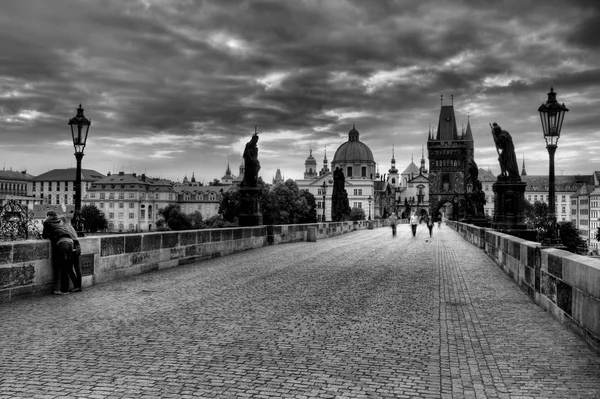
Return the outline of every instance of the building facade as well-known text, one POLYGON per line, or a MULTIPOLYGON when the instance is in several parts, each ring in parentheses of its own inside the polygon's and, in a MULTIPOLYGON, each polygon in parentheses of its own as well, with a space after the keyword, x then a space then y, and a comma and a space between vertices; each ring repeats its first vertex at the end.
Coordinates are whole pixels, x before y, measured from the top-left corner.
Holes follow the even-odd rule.
POLYGON ((30 209, 35 204, 41 203, 41 200, 33 197, 32 190, 33 186, 32 182, 33 176, 24 171, 15 171, 2 169, 4 170, 0 170, 0 206, 4 204, 7 200, 14 200, 18 202, 22 205, 27 205, 30 209))
MULTIPOLYGON (((32 183, 32 195, 45 205, 74 205, 76 171, 75 167, 66 169, 54 169, 31 179, 32 183)), ((88 188, 93 183, 106 177, 104 175, 94 170, 86 169, 81 169, 81 194, 82 201, 86 197, 88 188)))

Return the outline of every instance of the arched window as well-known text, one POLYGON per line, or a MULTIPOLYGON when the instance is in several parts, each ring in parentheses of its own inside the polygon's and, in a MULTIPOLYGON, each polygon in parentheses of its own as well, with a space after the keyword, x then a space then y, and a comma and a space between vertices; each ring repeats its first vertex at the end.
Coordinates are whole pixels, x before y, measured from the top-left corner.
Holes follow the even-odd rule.
POLYGON ((216 194, 214 193, 210 193, 209 196, 209 201, 215 201, 216 199, 216 194))
POLYGON ((395 178, 394 177, 393 179, 392 177, 391 182, 394 186, 396 182, 395 178))

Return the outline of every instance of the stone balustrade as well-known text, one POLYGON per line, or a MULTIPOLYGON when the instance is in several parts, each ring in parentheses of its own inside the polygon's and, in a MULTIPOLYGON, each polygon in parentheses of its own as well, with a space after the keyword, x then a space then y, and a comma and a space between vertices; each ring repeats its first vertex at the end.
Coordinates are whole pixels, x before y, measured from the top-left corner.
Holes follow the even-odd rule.
MULTIPOLYGON (((368 221, 354 222, 334 222, 294 225, 280 225, 184 231, 152 232, 132 234, 105 235, 84 237, 80 239, 82 254, 80 261, 83 277, 82 286, 85 287, 113 280, 178 266, 265 246, 306 240, 309 227, 316 228, 316 238, 320 239, 368 228, 368 221)), ((51 294, 54 289, 54 275, 51 262, 51 248, 48 240, 29 240, 25 241, 0 242, 0 303, 19 298, 51 294)), ((387 222, 383 220, 376 220, 372 223, 378 228, 387 222)))
POLYGON ((564 325, 583 338, 596 352, 600 353, 600 260, 553 248, 542 247, 540 243, 528 241, 490 229, 462 223, 450 221, 446 223, 454 228, 468 241, 482 249, 527 293, 534 302, 550 313, 564 325))

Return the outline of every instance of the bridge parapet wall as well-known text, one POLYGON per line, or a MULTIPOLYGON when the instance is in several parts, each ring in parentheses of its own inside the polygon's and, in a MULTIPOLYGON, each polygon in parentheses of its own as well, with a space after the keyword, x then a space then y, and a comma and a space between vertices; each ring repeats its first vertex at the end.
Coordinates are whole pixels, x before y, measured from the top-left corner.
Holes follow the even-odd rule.
POLYGON ((556 319, 583 338, 596 352, 600 353, 600 260, 553 248, 542 247, 540 243, 528 241, 490 229, 450 221, 446 223, 461 234, 466 240, 482 249, 514 280, 516 284, 528 294, 533 301, 553 315, 556 319))
MULTIPOLYGON (((332 222, 313 224, 264 226, 184 231, 152 232, 129 234, 91 236, 80 238, 82 254, 83 287, 159 270, 183 265, 261 247, 266 245, 281 244, 306 240, 308 227, 317 227, 317 238, 325 238, 368 227, 367 222, 332 222)), ((52 294, 55 279, 51 262, 51 248, 48 240, 28 240, 26 241, 0 242, 0 303, 6 302, 19 298, 52 294)), ((373 222, 376 228, 383 226, 386 221, 378 220, 373 222)))

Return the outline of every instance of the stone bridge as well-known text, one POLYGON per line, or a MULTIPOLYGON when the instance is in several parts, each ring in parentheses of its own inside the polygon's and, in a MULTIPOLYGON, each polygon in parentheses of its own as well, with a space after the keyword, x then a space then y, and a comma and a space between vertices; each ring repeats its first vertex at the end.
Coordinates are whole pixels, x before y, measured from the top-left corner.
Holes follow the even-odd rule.
POLYGON ((479 398, 600 398, 600 357, 597 352, 598 300, 598 263, 562 251, 539 249, 537 244, 459 224, 436 226, 431 238, 423 225, 413 238, 408 225, 399 225, 397 238, 379 221, 371 231, 365 225, 339 224, 264 227, 242 229, 84 238, 84 253, 91 254, 93 273, 86 276, 84 292, 60 296, 41 295, 50 291, 48 252, 42 241, 0 245, 0 273, 5 301, 0 306, 0 398, 132 398, 136 397, 185 398, 209 397, 228 398, 364 398, 368 397, 479 398))

